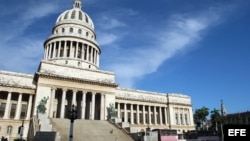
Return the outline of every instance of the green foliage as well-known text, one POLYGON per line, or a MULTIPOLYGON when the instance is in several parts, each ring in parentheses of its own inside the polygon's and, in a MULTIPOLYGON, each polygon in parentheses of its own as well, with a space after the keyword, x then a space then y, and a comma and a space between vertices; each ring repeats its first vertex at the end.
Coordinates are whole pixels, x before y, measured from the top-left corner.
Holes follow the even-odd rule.
POLYGON ((209 115, 209 108, 208 108, 204 106, 200 109, 196 109, 195 112, 194 117, 194 121, 198 127, 199 127, 204 124, 207 120, 207 116, 209 115))
POLYGON ((211 113, 210 117, 211 121, 211 125, 212 124, 210 128, 210 129, 214 131, 218 131, 220 128, 218 127, 222 124, 223 118, 221 115, 219 110, 214 108, 210 113, 211 113))

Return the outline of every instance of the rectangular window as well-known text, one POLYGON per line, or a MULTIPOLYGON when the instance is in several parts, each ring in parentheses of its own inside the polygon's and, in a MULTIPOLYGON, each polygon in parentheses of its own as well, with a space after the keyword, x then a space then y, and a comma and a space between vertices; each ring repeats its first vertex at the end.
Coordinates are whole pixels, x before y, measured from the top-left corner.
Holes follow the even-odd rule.
POLYGON ((12 103, 14 104, 11 105, 10 118, 14 118, 16 110, 17 104, 12 103))
POLYGON ((179 125, 178 114, 176 113, 175 115, 176 125, 179 125))
POLYGON ((4 116, 5 109, 6 105, 6 103, 0 103, 0 118, 4 116))
POLYGON ((183 114, 180 114, 180 117, 181 125, 184 125, 183 118, 183 114))
POLYGON ((27 113, 26 114, 27 108, 27 104, 22 104, 21 114, 20 118, 23 119, 25 118, 27 113))
POLYGON ((189 125, 188 121, 187 114, 185 114, 185 121, 186 125, 189 125))

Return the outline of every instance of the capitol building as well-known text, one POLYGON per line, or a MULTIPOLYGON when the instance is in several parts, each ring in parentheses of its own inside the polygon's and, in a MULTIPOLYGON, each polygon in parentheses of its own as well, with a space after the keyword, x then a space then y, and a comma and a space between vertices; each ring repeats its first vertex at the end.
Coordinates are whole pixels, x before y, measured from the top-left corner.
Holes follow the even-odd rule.
MULTIPOLYGON (((65 11, 59 15, 52 30, 52 34, 44 42, 44 55, 38 67, 37 71, 33 74, 27 74, 0 70, 0 135, 12 140, 20 137, 19 127, 23 125, 23 131, 22 138, 29 140, 29 136, 35 135, 37 131, 56 131, 60 132, 55 125, 56 120, 62 123, 66 120, 69 127, 68 112, 72 105, 76 105, 77 117, 76 121, 104 121, 111 124, 108 109, 113 105, 115 109, 114 124, 121 125, 122 128, 129 128, 128 132, 146 130, 146 128, 155 129, 176 129, 179 134, 195 129, 193 121, 192 105, 191 98, 187 95, 176 93, 160 93, 119 87, 115 80, 115 72, 106 71, 99 68, 101 49, 96 40, 96 35, 92 19, 81 8, 82 4, 81 0, 74 0, 73 4, 73 8, 65 11), (37 108, 40 102, 46 98, 46 111, 43 117, 39 117, 37 108)), ((80 128, 74 132, 80 132, 81 126, 79 123, 80 128)), ((63 132, 58 135, 63 136, 63 132)))

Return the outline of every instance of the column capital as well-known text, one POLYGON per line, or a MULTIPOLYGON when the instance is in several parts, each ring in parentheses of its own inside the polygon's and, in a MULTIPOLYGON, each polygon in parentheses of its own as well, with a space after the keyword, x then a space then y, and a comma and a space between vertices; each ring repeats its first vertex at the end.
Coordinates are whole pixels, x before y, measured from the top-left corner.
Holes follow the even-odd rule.
POLYGON ((51 86, 51 90, 56 90, 57 88, 53 86, 52 88, 51 86))
POLYGON ((62 88, 63 92, 65 92, 69 89, 66 88, 62 88))
POLYGON ((85 90, 81 90, 83 94, 86 94, 88 92, 85 90))
POLYGON ((77 93, 79 91, 76 89, 71 90, 75 93, 77 93))

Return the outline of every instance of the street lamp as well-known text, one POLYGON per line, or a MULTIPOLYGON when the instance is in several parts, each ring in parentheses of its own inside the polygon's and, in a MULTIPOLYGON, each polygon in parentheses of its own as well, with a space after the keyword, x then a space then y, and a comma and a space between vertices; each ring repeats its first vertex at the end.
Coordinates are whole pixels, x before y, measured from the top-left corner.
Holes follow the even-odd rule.
POLYGON ((23 119, 22 124, 20 127, 19 125, 18 132, 20 136, 20 141, 23 141, 23 137, 22 139, 23 133, 24 125, 24 121, 23 119))
POLYGON ((70 109, 69 112, 69 118, 71 122, 70 123, 70 130, 69 137, 69 141, 73 141, 73 134, 74 120, 77 119, 77 113, 76 106, 73 104, 70 109))

